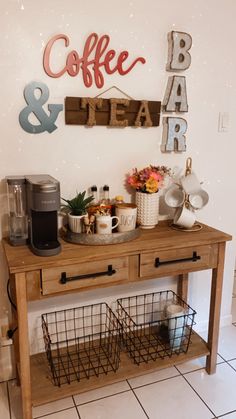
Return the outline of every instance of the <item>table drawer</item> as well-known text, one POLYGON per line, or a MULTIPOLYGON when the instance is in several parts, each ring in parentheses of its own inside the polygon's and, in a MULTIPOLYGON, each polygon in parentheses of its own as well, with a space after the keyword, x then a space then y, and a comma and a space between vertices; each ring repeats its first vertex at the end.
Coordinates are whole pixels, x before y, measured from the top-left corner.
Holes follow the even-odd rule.
POLYGON ((207 246, 199 246, 195 248, 187 248, 164 251, 156 251, 140 255, 140 277, 152 277, 164 275, 174 275, 194 271, 213 268, 217 266, 218 245, 209 245, 207 246))
POLYGON ((52 294, 79 289, 103 286, 108 285, 112 285, 118 283, 123 282, 128 280, 128 257, 121 257, 119 258, 104 259, 101 261, 94 261, 52 268, 42 269, 42 291, 43 295, 52 294))

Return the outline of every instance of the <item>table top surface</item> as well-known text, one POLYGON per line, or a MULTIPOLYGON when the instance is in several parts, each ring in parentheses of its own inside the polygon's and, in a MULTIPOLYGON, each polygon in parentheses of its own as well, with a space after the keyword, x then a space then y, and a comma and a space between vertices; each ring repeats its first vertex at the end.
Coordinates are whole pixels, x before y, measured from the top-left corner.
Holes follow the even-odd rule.
POLYGON ((63 264, 67 265, 71 263, 79 263, 130 255, 155 251, 163 251, 167 250, 220 243, 232 240, 232 236, 207 225, 201 224, 202 229, 198 231, 180 231, 172 228, 169 221, 161 221, 154 229, 146 230, 142 229, 138 238, 128 242, 118 244, 97 246, 74 244, 66 242, 62 238, 60 239, 62 250, 58 255, 45 257, 34 255, 28 245, 18 246, 11 246, 7 238, 2 240, 9 270, 10 273, 15 273, 59 266, 63 264))

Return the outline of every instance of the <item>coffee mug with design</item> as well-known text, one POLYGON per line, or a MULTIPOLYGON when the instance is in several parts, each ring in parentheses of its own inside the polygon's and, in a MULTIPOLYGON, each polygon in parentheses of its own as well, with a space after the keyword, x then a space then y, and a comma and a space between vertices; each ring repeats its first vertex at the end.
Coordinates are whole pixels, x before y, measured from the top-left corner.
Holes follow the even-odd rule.
POLYGON ((96 218, 96 233, 99 234, 111 234, 113 229, 117 227, 119 223, 119 219, 117 216, 105 215, 97 215, 96 218), (113 219, 117 219, 117 223, 114 225, 112 225, 112 221, 113 219))
POLYGON ((115 205, 115 212, 118 217, 120 221, 118 227, 118 232, 125 232, 133 230, 136 228, 137 210, 137 205, 129 203, 124 203, 120 204, 115 205))

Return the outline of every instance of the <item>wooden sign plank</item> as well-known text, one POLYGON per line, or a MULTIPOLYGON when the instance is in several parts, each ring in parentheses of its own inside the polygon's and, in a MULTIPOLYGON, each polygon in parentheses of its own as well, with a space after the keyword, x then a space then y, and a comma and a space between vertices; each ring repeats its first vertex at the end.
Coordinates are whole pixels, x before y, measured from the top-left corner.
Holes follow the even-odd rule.
POLYGON ((114 126, 159 126, 161 106, 161 101, 146 101, 122 99, 107 99, 71 97, 65 97, 65 120, 66 124, 75 125, 87 125, 91 126, 95 125, 114 126), (93 116, 89 123, 89 117, 93 116))

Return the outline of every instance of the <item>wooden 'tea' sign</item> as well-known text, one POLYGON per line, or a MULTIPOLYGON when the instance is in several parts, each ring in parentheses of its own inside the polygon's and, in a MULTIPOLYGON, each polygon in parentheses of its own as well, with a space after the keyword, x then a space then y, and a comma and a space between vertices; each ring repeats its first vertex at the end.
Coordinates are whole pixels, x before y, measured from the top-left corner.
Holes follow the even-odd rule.
POLYGON ((83 125, 90 126, 99 125, 117 127, 125 127, 129 126, 140 127, 146 127, 159 126, 161 103, 160 101, 132 100, 122 98, 118 99, 116 98, 106 99, 102 98, 76 97, 66 97, 65 102, 65 120, 66 124, 77 125, 83 125))

